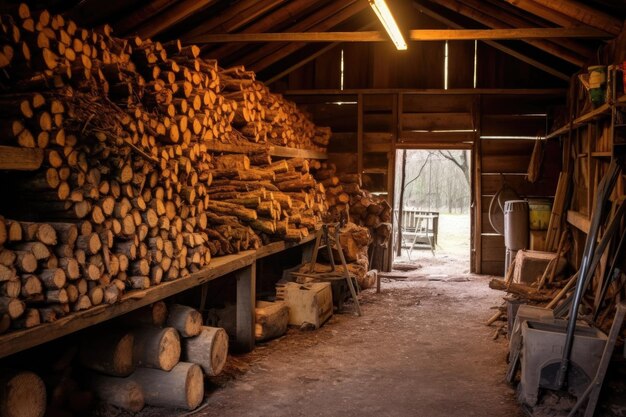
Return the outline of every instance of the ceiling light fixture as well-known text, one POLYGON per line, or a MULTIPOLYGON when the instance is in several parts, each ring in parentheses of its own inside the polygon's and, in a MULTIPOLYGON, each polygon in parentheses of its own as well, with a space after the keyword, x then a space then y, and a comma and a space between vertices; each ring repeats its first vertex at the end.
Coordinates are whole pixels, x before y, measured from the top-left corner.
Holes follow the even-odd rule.
POLYGON ((398 50, 407 50, 407 45, 398 26, 385 1, 386 0, 368 0, 370 5, 383 25, 398 50))

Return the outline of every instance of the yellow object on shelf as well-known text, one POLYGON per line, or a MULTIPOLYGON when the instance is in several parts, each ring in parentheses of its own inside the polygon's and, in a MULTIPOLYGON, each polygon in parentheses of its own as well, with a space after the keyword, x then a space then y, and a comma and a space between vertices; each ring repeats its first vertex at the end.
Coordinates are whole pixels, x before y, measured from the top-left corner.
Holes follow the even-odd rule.
POLYGON ((529 222, 531 230, 547 230, 549 222, 552 208, 552 201, 545 199, 529 199, 529 222))

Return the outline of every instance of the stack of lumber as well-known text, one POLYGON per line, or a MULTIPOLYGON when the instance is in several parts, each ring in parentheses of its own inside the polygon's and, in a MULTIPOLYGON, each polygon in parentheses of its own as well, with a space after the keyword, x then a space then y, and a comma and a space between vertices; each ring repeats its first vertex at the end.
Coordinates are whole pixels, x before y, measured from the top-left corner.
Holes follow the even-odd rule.
MULTIPOLYGON (((22 400, 28 396, 32 407, 37 406, 40 414, 5 414, 10 415, 45 415, 59 415, 68 416, 88 414, 98 402, 115 406, 131 412, 139 412, 145 405, 192 410, 198 407, 204 398, 204 376, 212 377, 221 374, 227 359, 228 347, 228 337, 224 329, 202 326, 202 315, 197 310, 183 305, 173 304, 168 306, 161 302, 131 313, 118 321, 96 329, 87 330, 80 335, 75 346, 64 344, 41 360, 30 357, 24 357, 43 379, 40 389, 34 374, 20 372, 21 379, 31 375, 32 389, 18 402, 11 404, 11 396, 0 398, 0 408, 9 405, 25 407, 28 402, 22 400)), ((2 374, 15 379, 16 372, 2 374)))
POLYGON ((316 171, 315 178, 323 184, 326 189, 326 200, 329 207, 329 214, 335 218, 339 218, 342 212, 349 214, 349 218, 353 223, 371 228, 375 228, 381 223, 387 223, 391 221, 391 207, 385 199, 373 195, 366 190, 362 189, 361 175, 348 173, 338 174, 335 165, 331 163, 322 163, 320 169, 316 171))
POLYGON ((24 173, 7 172, 2 178, 6 188, 0 210, 7 218, 0 221, 1 329, 29 327, 101 303, 115 303, 125 291, 145 288, 184 277, 207 266, 212 257, 254 248, 276 239, 299 241, 313 229, 327 210, 324 189, 308 171, 313 163, 304 159, 272 160, 267 150, 271 143, 322 151, 330 134, 328 129, 317 128, 288 101, 272 93, 243 68, 222 69, 215 60, 200 59, 198 47, 174 41, 164 44, 136 37, 131 39, 114 38, 110 26, 97 30, 81 29, 72 21, 45 11, 31 12, 25 4, 16 5, 12 15, 0 15, 0 127, 3 142, 18 147, 44 150, 43 165, 36 171, 24 173), (226 144, 242 153, 216 154, 220 144, 226 144))

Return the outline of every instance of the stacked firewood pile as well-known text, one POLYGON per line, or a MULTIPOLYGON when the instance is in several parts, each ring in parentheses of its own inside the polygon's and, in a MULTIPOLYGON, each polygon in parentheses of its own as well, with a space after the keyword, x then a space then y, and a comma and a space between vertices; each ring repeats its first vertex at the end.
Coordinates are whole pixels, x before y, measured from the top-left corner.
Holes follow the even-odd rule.
POLYGON ((326 200, 329 207, 329 215, 334 218, 338 218, 342 212, 349 214, 349 219, 355 224, 371 228, 375 228, 381 223, 387 223, 391 221, 391 207, 385 199, 373 195, 369 192, 361 188, 362 184, 360 174, 337 174, 336 166, 331 163, 322 163, 320 169, 316 171, 315 177, 326 189, 326 200))
POLYGON ((15 7, 15 14, 0 16, 0 126, 4 143, 45 150, 42 168, 30 173, 4 173, 4 197, 0 212, 7 217, 0 221, 1 329, 30 327, 101 303, 115 303, 126 290, 145 288, 188 275, 206 266, 212 257, 255 248, 274 239, 299 241, 309 233, 327 210, 323 187, 310 175, 308 159, 272 160, 268 152, 269 143, 322 151, 331 132, 314 126, 288 101, 272 93, 243 68, 220 69, 216 61, 199 58, 199 48, 174 42, 163 44, 149 40, 114 38, 108 26, 99 31, 78 28, 74 22, 44 11, 33 13, 23 4, 15 7), (216 144, 226 144, 243 154, 213 154, 216 144))
POLYGON ((0 409, 11 411, 6 415, 61 415, 65 416, 84 415, 91 410, 100 402, 105 408, 107 404, 132 412, 138 412, 146 405, 193 410, 200 405, 204 397, 204 376, 211 377, 219 375, 226 365, 228 349, 228 337, 224 329, 204 326, 201 314, 195 309, 183 305, 159 302, 130 314, 121 321, 85 331, 71 345, 65 344, 62 349, 51 349, 43 360, 30 356, 24 357, 35 372, 17 371, 3 373, 4 381, 15 388, 6 391, 0 400, 0 409))

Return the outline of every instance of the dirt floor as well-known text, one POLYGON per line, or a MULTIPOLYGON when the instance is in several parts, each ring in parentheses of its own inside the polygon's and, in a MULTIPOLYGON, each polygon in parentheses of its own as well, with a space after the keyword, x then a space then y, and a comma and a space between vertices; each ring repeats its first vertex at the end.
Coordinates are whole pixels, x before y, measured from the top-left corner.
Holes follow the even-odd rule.
POLYGON ((406 274, 404 279, 383 279, 381 294, 371 290, 363 291, 361 301, 364 314, 361 318, 348 313, 336 315, 317 331, 302 331, 292 328, 284 337, 258 346, 254 352, 247 355, 231 357, 225 375, 215 380, 208 394, 208 406, 193 415, 202 416, 378 416, 522 416, 513 391, 504 381, 506 343, 505 339, 492 340, 493 330, 483 324, 490 314, 490 307, 500 304, 502 295, 487 288, 488 277, 467 275, 469 251, 447 250, 441 247, 434 257, 429 252, 420 254, 420 269, 406 274))
MULTIPOLYGON (((429 251, 414 252, 412 258, 420 267, 398 279, 383 279, 380 295, 370 289, 361 293, 363 316, 358 318, 349 312, 336 314, 318 331, 290 330, 281 338, 259 345, 251 354, 230 356, 224 374, 209 381, 204 407, 188 415, 206 417, 323 416, 362 417, 413 416, 436 417, 470 416, 519 417, 523 415, 515 397, 514 389, 504 382, 507 341, 502 337, 493 341, 494 328, 483 324, 492 313, 491 307, 501 304, 503 294, 487 288, 489 277, 469 275, 469 219, 465 216, 454 216, 442 224, 442 237, 434 257, 429 251)), ((141 417, 184 416, 183 412, 148 407, 140 413, 141 417)))
MULTIPOLYGON (((358 318, 349 312, 334 315, 321 329, 314 331, 291 329, 281 338, 259 345, 251 354, 230 356, 224 374, 208 381, 205 404, 192 413, 148 407, 133 417, 232 417, 278 417, 317 416, 340 417, 397 416, 442 417, 467 416, 520 417, 525 415, 515 398, 515 390, 504 382, 508 341, 503 337, 493 340, 494 328, 483 325, 492 314, 491 308, 501 304, 503 293, 488 289, 489 277, 469 275, 469 216, 442 216, 439 243, 434 256, 428 249, 411 253, 412 262, 420 267, 396 279, 383 279, 381 294, 369 289, 360 294, 364 316, 358 318)), ((626 385, 616 366, 609 372, 618 383, 608 382, 598 405, 598 415, 604 417, 626 416, 626 385)), ((535 417, 562 417, 573 404, 558 397, 546 395, 545 406, 535 410, 535 417)), ((133 415, 105 406, 97 415, 104 417, 129 417, 133 415)), ((399 261, 406 262, 409 255, 404 251, 399 261)), ((626 368, 623 360, 619 368, 626 368)))

